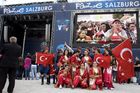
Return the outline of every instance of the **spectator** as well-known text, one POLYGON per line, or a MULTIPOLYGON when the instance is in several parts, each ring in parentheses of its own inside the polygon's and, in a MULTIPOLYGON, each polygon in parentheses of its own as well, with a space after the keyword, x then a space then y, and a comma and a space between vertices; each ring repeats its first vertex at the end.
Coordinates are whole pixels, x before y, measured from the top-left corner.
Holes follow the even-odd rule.
POLYGON ((125 30, 121 28, 123 27, 122 26, 120 20, 117 19, 113 21, 112 24, 112 28, 108 30, 105 34, 105 37, 107 41, 122 41, 128 38, 125 30))
POLYGON ((82 42, 87 42, 91 41, 91 37, 86 35, 86 33, 83 29, 79 34, 77 40, 75 41, 82 42))
POLYGON ((25 73, 25 80, 28 80, 26 79, 30 80, 30 73, 31 61, 31 57, 30 53, 27 53, 27 55, 24 61, 24 65, 25 73))
POLYGON ((17 69, 17 77, 16 78, 20 80, 22 79, 23 75, 24 68, 23 65, 23 58, 21 56, 19 59, 19 67, 17 69))
POLYGON ((128 31, 127 32, 128 38, 130 38, 135 45, 137 38, 136 31, 136 27, 135 23, 129 23, 128 26, 128 31))
POLYGON ((137 82, 140 86, 140 60, 137 56, 135 59, 136 61, 135 66, 135 70, 137 81, 137 82))
POLYGON ((1 60, 0 65, 0 93, 2 93, 2 91, 5 85, 7 78, 7 73, 9 77, 9 85, 7 91, 9 93, 13 93, 14 86, 15 86, 16 70, 18 66, 18 59, 21 55, 21 48, 17 43, 17 38, 13 36, 11 37, 10 38, 10 43, 4 45, 0 51, 0 56, 1 60))
POLYGON ((31 75, 32 81, 35 77, 37 81, 39 78, 37 74, 37 68, 36 59, 35 61, 36 58, 34 54, 31 58, 31 75))

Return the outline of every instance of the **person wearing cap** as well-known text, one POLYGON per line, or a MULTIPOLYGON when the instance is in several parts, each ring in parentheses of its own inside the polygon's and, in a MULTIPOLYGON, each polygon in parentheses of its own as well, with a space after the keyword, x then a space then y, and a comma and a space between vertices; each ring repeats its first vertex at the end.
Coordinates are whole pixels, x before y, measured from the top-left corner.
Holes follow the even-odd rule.
POLYGON ((126 33, 126 32, 122 27, 121 21, 119 19, 115 19, 112 23, 112 28, 107 31, 106 33, 105 31, 105 35, 104 33, 106 41, 110 41, 113 42, 114 40, 114 42, 118 41, 116 42, 120 41, 119 42, 127 39, 128 37, 126 33))

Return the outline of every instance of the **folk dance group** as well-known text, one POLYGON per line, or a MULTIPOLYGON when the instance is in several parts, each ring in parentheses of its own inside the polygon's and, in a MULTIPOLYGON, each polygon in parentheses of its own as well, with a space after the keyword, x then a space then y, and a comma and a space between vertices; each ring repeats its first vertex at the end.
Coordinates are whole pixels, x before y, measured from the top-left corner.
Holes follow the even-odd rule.
MULTIPOLYGON (((110 52, 107 47, 106 49, 105 47, 104 54, 102 54, 100 53, 100 49, 95 49, 94 51, 94 55, 93 59, 89 54, 90 52, 89 48, 86 48, 82 56, 81 52, 82 51, 77 49, 74 53, 69 56, 69 51, 64 49, 63 54, 61 50, 61 52, 57 60, 58 60, 56 64, 56 69, 54 69, 54 64, 52 64, 52 62, 48 65, 44 64, 46 65, 40 64, 40 68, 42 84, 44 84, 44 72, 47 76, 46 75, 47 81, 47 83, 50 83, 50 75, 54 76, 53 77, 53 83, 56 83, 55 86, 55 88, 61 88, 65 87, 72 88, 76 88, 78 87, 87 89, 96 90, 97 89, 102 90, 103 88, 104 87, 108 89, 112 89, 114 88, 112 78, 112 68, 110 65, 112 58, 111 54, 110 56, 110 52), (99 59, 99 57, 101 57, 107 57, 107 62, 101 62, 106 60, 99 59), (57 81, 55 82, 55 75, 57 81)), ((48 48, 42 53, 49 54, 48 48)))

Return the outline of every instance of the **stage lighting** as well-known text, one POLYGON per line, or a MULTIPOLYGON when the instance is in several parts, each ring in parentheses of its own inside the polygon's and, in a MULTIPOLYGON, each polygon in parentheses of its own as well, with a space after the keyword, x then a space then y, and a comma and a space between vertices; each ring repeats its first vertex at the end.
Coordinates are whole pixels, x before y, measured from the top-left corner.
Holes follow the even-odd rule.
POLYGON ((57 0, 57 2, 61 3, 65 2, 69 2, 66 0, 57 0))

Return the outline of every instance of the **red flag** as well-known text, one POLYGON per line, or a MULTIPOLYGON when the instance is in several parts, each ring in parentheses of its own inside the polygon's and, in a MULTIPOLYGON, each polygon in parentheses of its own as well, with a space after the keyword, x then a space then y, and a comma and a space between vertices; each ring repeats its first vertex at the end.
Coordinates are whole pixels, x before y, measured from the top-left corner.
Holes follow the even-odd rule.
POLYGON ((128 39, 126 40, 113 49, 112 52, 116 58, 118 62, 118 74, 120 79, 123 80, 128 80, 126 79, 130 78, 134 76, 134 66, 133 59, 132 48, 131 41, 132 40, 128 39))
POLYGON ((111 56, 107 55, 108 56, 103 56, 103 62, 100 63, 101 67, 105 68, 109 68, 110 66, 111 60, 111 56))
POLYGON ((41 52, 37 52, 36 55, 36 62, 37 64, 41 64, 45 65, 52 64, 54 56, 53 54, 46 54, 41 52))
POLYGON ((95 54, 94 57, 94 62, 97 62, 98 64, 102 62, 103 60, 103 55, 101 54, 95 54))
POLYGON ((110 56, 104 56, 101 54, 96 54, 94 57, 94 61, 97 62, 100 67, 107 68, 110 66, 111 58, 110 56))

